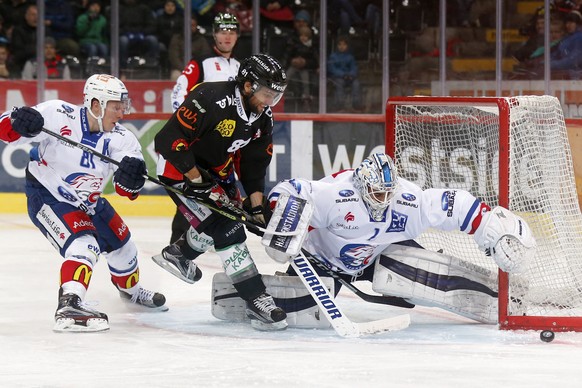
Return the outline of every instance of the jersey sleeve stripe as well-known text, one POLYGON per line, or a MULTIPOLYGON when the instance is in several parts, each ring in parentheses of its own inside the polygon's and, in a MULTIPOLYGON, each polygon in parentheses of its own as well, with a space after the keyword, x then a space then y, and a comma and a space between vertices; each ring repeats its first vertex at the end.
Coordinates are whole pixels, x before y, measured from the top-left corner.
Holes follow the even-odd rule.
POLYGON ((461 231, 465 232, 471 222, 471 220, 473 217, 475 212, 480 206, 481 201, 477 199, 475 199, 464 220, 461 226, 461 231))

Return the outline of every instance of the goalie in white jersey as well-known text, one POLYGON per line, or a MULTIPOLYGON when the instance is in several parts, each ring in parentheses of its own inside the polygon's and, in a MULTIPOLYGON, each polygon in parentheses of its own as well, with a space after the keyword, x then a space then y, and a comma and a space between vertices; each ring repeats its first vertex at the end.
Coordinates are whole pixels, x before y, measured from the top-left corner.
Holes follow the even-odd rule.
MULTIPOLYGON (((407 302, 429 306, 437 306, 482 322, 494 323, 497 317, 497 292, 496 273, 458 258, 425 250, 413 240, 430 227, 450 232, 456 230, 472 235, 479 247, 492 257, 501 269, 510 273, 518 273, 524 270, 535 253, 536 244, 528 225, 519 217, 499 206, 493 209, 466 191, 450 189, 422 189, 417 185, 398 176, 393 160, 387 154, 380 153, 369 156, 356 170, 346 170, 315 181, 293 179, 281 182, 272 189, 268 198, 273 209, 278 199, 290 196, 306 199, 313 206, 313 213, 309 221, 309 230, 302 245, 312 258, 347 281, 366 280, 373 282, 373 289, 382 294, 404 298, 407 302)), ((282 251, 267 247, 268 254, 277 261, 285 262, 290 258, 282 251)), ((270 219, 269 228, 276 229, 282 219, 270 219)), ((273 295, 284 309, 289 309, 281 295, 273 295)), ((290 267, 287 273, 295 274, 290 267)))
POLYGON ((101 331, 109 328, 107 315, 86 306, 83 302, 95 264, 100 256, 106 257, 113 285, 119 290, 121 298, 147 308, 163 311, 167 310, 164 295, 141 288, 138 269, 137 250, 128 227, 101 193, 112 174, 117 193, 134 201, 144 185, 146 170, 139 142, 133 134, 118 122, 131 109, 126 86, 118 79, 109 75, 99 74, 89 77, 84 88, 84 106, 80 107, 61 100, 51 100, 32 107, 21 107, 0 115, 0 139, 11 144, 38 143, 31 153, 31 159, 26 170, 26 191, 28 212, 32 221, 64 258, 61 268, 58 305, 55 315, 55 331, 101 331), (121 162, 119 168, 83 149, 84 146, 121 162), (80 146, 73 146, 44 131, 43 126, 47 130, 77 142, 80 146))

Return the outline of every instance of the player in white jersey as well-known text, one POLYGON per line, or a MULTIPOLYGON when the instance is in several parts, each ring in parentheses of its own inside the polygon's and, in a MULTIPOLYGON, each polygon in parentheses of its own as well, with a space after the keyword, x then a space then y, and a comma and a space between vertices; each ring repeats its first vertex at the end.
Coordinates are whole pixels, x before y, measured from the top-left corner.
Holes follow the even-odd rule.
POLYGON ((135 136, 118 122, 129 112, 130 104, 126 87, 118 78, 98 73, 87 80, 84 89, 84 106, 80 107, 61 100, 51 100, 32 107, 23 107, 3 113, 0 117, 0 139, 14 145, 37 143, 26 170, 26 192, 29 217, 64 259, 60 272, 59 300, 55 318, 55 331, 101 331, 109 328, 107 315, 86 306, 83 301, 90 282, 93 269, 100 256, 106 257, 112 280, 123 299, 151 309, 166 311, 164 295, 141 288, 139 276, 137 250, 128 227, 101 193, 112 174, 117 193, 132 200, 136 199, 145 182, 146 169, 139 143, 135 136), (43 131, 42 127, 119 161, 120 168, 78 147, 69 144, 43 131))
MULTIPOLYGON (((172 107, 173 111, 176 111, 184 101, 187 94, 198 84, 202 82, 229 81, 234 81, 237 75, 240 65, 239 61, 233 57, 233 50, 238 38, 239 30, 239 23, 235 15, 227 13, 220 13, 215 16, 213 23, 213 35, 215 43, 212 54, 200 57, 192 58, 176 81, 171 95, 172 107)), ((170 243, 174 242, 187 231, 190 225, 181 213, 177 210, 172 222, 172 231, 170 239, 170 243)))
MULTIPOLYGON (((472 235, 478 246, 489 253, 502 270, 512 273, 518 273, 524 270, 535 251, 536 244, 528 225, 519 217, 501 207, 491 208, 465 190, 445 189, 422 189, 415 184, 398 176, 392 159, 386 153, 372 154, 356 170, 346 170, 315 181, 293 179, 281 182, 273 188, 268 197, 272 208, 280 197, 288 195, 305 199, 313 205, 313 214, 309 221, 309 231, 302 245, 311 257, 349 282, 357 280, 373 281, 376 290, 385 294, 401 296, 414 303, 441 307, 484 322, 495 320, 496 273, 486 273, 475 267, 462 273, 456 273, 455 258, 434 252, 427 253, 413 240, 430 227, 449 232, 455 230, 472 235), (454 292, 483 296, 476 307, 458 306, 463 297, 449 298, 454 292), (397 284, 378 284, 377 272, 390 273, 385 278, 397 284), (416 259, 408 262, 393 258, 407 257, 416 259), (432 260, 432 266, 421 264, 432 260)), ((267 252, 277 261, 287 262, 284 253, 267 248, 267 252)), ((295 274, 290 267, 287 273, 295 274)))
POLYGON ((213 23, 213 36, 215 43, 213 50, 214 54, 197 58, 192 58, 176 81, 171 97, 173 111, 177 110, 184 100, 186 96, 195 85, 201 82, 228 81, 232 81, 236 78, 240 65, 239 61, 233 58, 233 50, 238 38, 239 30, 239 24, 236 16, 228 13, 220 13, 215 16, 213 23))

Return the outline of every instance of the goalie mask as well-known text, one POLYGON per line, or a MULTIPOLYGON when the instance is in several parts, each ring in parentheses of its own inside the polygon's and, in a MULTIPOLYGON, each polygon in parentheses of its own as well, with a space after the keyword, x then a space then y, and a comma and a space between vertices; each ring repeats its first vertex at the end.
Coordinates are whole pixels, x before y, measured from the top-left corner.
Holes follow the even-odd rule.
POLYGON ((382 220, 385 212, 395 194, 397 186, 397 172, 394 163, 390 157, 383 153, 376 153, 365 159, 358 168, 354 171, 353 178, 354 185, 358 190, 372 218, 377 221, 382 220))

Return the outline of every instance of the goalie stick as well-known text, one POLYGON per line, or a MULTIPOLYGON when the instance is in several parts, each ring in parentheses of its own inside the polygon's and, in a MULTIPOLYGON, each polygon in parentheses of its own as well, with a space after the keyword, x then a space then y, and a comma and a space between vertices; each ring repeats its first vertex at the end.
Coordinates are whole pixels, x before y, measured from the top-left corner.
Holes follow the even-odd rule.
MULTIPOLYGON (((260 233, 284 236, 292 236, 297 235, 297 231, 283 232, 278 232, 264 228, 250 221, 252 218, 247 212, 228 201, 219 201, 220 205, 224 206, 227 210, 221 208, 205 202, 201 203, 194 198, 187 197, 187 198, 205 206, 216 213, 226 217, 232 220, 243 224, 250 229, 260 233)), ((78 148, 101 159, 117 166, 121 165, 118 161, 93 149, 73 140, 56 133, 43 127, 42 131, 62 141, 78 148)), ((165 183, 154 177, 144 174, 144 178, 177 194, 184 195, 182 191, 165 183)))
POLYGON ((291 260, 291 265, 319 307, 338 335, 350 338, 355 338, 365 335, 405 329, 410 325, 410 318, 409 314, 405 314, 390 318, 380 320, 361 323, 352 322, 341 310, 334 300, 307 258, 301 253, 291 260))

